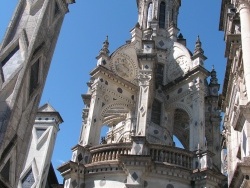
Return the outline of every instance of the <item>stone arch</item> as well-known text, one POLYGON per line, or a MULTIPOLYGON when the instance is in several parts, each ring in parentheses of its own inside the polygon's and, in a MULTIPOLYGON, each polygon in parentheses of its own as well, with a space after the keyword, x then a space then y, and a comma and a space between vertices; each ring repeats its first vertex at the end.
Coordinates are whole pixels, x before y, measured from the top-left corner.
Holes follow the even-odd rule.
POLYGON ((185 149, 189 149, 190 135, 190 125, 192 121, 192 116, 191 109, 187 106, 184 104, 177 102, 167 107, 166 113, 171 114, 172 117, 171 118, 172 120, 170 130, 172 130, 172 135, 176 137, 184 147, 185 149))
POLYGON ((103 124, 106 124, 112 121, 114 121, 114 123, 119 121, 125 120, 126 117, 125 116, 130 110, 131 109, 130 104, 125 104, 127 103, 118 102, 120 103, 112 103, 107 105, 101 112, 101 120, 103 124))
POLYGON ((176 103, 173 103, 169 105, 165 106, 165 108, 167 113, 175 110, 176 109, 180 109, 184 110, 188 115, 191 122, 192 120, 192 111, 189 106, 188 106, 183 103, 179 102, 174 102, 176 103))
POLYGON ((101 112, 101 124, 109 127, 109 131, 105 133, 105 143, 114 143, 123 142, 124 140, 128 140, 129 134, 130 136, 130 131, 125 131, 125 128, 128 122, 129 125, 129 116, 131 109, 131 105, 126 103, 120 102, 115 102, 117 103, 108 104, 101 112))

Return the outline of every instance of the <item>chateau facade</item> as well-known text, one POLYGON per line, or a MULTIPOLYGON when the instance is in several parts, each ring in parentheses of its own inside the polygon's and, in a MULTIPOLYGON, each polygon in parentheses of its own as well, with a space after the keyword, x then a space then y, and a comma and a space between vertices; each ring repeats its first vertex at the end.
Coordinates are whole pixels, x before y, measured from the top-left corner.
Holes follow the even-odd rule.
MULTIPOLYGON (((249 128, 250 114, 249 106, 250 94, 250 6, 249 0, 222 0, 220 17, 219 30, 223 31, 226 44, 225 54, 227 62, 222 94, 219 94, 220 83, 218 81, 215 69, 209 70, 205 68, 206 58, 199 35, 192 51, 187 48, 185 39, 178 28, 178 15, 182 0, 137 0, 138 22, 131 31, 131 39, 110 54, 108 36, 97 57, 96 67, 91 71, 87 94, 82 95, 84 105, 79 142, 72 149, 72 159, 58 168, 64 179, 64 185, 53 185, 54 187, 75 188, 97 188, 101 187, 116 188, 164 187, 169 188, 220 188, 224 187, 237 188, 250 188, 250 132, 249 128), (221 109, 225 113, 221 132, 221 109), (108 126, 108 130, 103 137, 103 126, 108 126), (181 143, 175 143, 175 137, 181 143)), ((51 187, 47 180, 53 146, 61 117, 50 105, 46 105, 37 110, 60 29, 65 15, 68 11, 68 5, 75 2, 71 0, 20 0, 0 48, 0 101, 0 187, 7 188, 22 187, 51 187), (45 130, 45 123, 51 127, 45 130)))
POLYGON ((250 108, 249 104, 250 98, 250 58, 249 54, 250 44, 250 5, 248 0, 223 0, 221 8, 220 26, 220 30, 224 31, 224 37, 226 44, 225 55, 227 58, 227 63, 222 95, 222 109, 225 113, 223 123, 223 140, 222 145, 226 152, 224 159, 225 160, 228 177, 228 186, 234 188, 240 187, 245 188, 250 187, 249 177, 250 173, 250 151, 250 108))
POLYGON ((83 122, 79 142, 72 150, 72 159, 58 168, 65 180, 63 188, 83 187, 87 188, 94 187, 124 188, 145 187, 189 188, 194 187, 223 187, 225 176, 221 174, 220 119, 220 113, 218 109, 219 101, 219 85, 215 70, 208 71, 204 66, 206 59, 199 36, 197 39, 193 53, 186 46, 186 41, 180 33, 177 24, 179 7, 182 5, 180 0, 137 0, 138 14, 138 23, 131 31, 131 40, 116 50, 110 56, 108 37, 104 42, 97 59, 97 67, 90 73, 91 77, 88 83, 88 92, 82 95, 85 106, 83 110, 83 122), (101 131, 103 126, 109 126, 107 134, 100 140, 101 131), (178 148, 174 142, 174 136, 178 138, 184 148, 178 148))

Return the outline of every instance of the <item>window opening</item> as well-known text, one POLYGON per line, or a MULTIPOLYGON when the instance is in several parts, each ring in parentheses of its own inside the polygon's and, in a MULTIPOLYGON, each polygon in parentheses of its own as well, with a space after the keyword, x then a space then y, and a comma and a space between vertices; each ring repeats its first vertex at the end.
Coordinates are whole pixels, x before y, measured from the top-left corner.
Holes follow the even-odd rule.
POLYGON ((34 176, 32 170, 31 168, 22 180, 22 188, 31 188, 35 181, 34 176))
POLYGON ((160 125, 161 115, 161 102, 155 99, 152 106, 151 119, 152 122, 156 124, 160 125))
POLYGON ((30 95, 34 92, 35 89, 37 89, 39 81, 39 70, 40 60, 38 59, 31 67, 30 82, 30 87, 29 91, 30 95))
POLYGON ((8 55, 1 63, 2 67, 11 59, 16 52, 20 49, 18 44, 8 55))
POLYGON ((165 28, 165 17, 166 7, 166 3, 165 2, 161 2, 160 4, 160 8, 159 11, 160 9, 159 16, 159 28, 165 28))

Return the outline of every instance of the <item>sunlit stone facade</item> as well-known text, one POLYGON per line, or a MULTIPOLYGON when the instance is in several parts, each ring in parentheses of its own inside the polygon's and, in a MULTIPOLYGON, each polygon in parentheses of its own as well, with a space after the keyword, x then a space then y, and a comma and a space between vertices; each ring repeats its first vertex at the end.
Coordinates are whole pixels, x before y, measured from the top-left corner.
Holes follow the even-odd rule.
POLYGON ((225 151, 224 159, 224 168, 228 176, 228 186, 232 188, 239 188, 237 187, 245 188, 250 187, 249 177, 250 175, 250 110, 250 53, 250 4, 248 0, 223 0, 221 8, 220 30, 224 31, 224 37, 226 44, 225 55, 227 59, 227 64, 222 96, 222 108, 225 114, 223 126, 223 147, 225 151))
POLYGON ((72 159, 58 168, 64 178, 64 188, 74 188, 78 187, 93 188, 105 187, 112 188, 158 187, 175 188, 220 188, 224 186, 223 181, 225 177, 221 172, 221 146, 219 100, 219 86, 215 70, 208 71, 205 67, 206 59, 200 38, 197 39, 193 53, 186 47, 186 41, 180 33, 177 26, 178 12, 181 5, 181 0, 137 0, 138 14, 138 22, 131 31, 131 40, 116 50, 110 56, 108 37, 104 42, 102 47, 97 57, 97 66, 90 74, 89 88, 87 93, 82 95, 85 106, 83 110, 83 122, 79 142, 72 150, 72 159), (102 137, 102 126, 109 126, 108 132, 102 137), (184 147, 179 149, 179 143, 175 143, 175 136, 184 147))
POLYGON ((68 4, 73 2, 73 0, 19 0, 17 6, 0 47, 0 188, 16 188, 18 184, 20 175, 23 170, 28 149, 32 129, 38 107, 55 47, 60 29, 65 15, 68 11, 68 4))

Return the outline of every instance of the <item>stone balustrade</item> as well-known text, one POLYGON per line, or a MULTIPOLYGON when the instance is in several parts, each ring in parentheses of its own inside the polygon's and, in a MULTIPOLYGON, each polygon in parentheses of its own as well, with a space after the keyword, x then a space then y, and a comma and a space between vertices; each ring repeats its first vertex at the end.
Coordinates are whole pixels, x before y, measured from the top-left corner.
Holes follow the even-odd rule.
MULTIPOLYGON (((149 147, 149 155, 151 156, 152 160, 152 161, 159 162, 163 162, 168 164, 175 165, 185 168, 190 169, 192 169, 192 165, 193 157, 194 153, 180 148, 155 144, 150 144, 149 147)), ((132 144, 133 143, 116 143, 114 144, 106 144, 93 147, 90 148, 90 152, 92 157, 91 159, 91 163, 93 163, 105 161, 113 161, 118 160, 119 155, 129 155, 131 150, 132 144)))
POLYGON ((192 165, 193 157, 194 153, 180 148, 168 146, 166 146, 155 144, 150 144, 149 151, 150 149, 150 156, 151 156, 153 161, 160 162, 165 162, 171 164, 180 166, 185 168, 192 169, 192 165))
POLYGON ((90 151, 92 155, 92 159, 91 161, 92 163, 97 162, 114 160, 118 160, 118 156, 121 155, 125 155, 130 154, 131 149, 132 145, 132 143, 116 143, 114 144, 108 144, 100 145, 95 147, 91 147, 90 150, 90 151))

